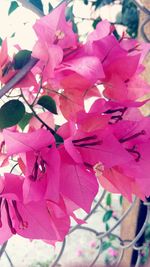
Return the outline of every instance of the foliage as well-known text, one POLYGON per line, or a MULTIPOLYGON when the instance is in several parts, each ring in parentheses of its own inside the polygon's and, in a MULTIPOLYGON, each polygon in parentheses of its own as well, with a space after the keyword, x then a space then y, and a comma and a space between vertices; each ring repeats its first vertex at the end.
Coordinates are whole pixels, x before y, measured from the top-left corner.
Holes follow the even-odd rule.
POLYGON ((5 128, 10 127, 17 124, 23 117, 25 113, 25 109, 24 105, 21 101, 17 100, 14 99, 7 102, 0 108, 0 129, 4 129, 5 128))
POLYGON ((133 0, 124 0, 122 4, 122 10, 121 14, 118 15, 117 20, 116 22, 123 25, 127 27, 127 32, 132 38, 136 38, 137 37, 139 21, 139 13, 136 6, 132 1, 133 0))
POLYGON ((9 15, 16 10, 19 6, 17 2, 18 1, 11 1, 11 3, 8 11, 8 15, 9 15))
MULTIPOLYGON (((137 36, 139 21, 139 13, 136 6, 133 2, 132 0, 121 0, 120 3, 122 6, 122 10, 117 16, 116 20, 116 24, 118 24, 123 25, 127 27, 127 32, 132 38, 136 38, 137 36)), ((95 10, 99 9, 104 6, 107 5, 111 5, 115 4, 115 0, 94 0, 96 1, 92 1, 92 6, 93 6, 95 10)), ((73 12, 73 4, 68 8, 67 13, 67 19, 69 19, 72 21, 73 25, 74 31, 77 32, 77 26, 75 22, 73 21, 75 20, 73 12)), ((36 8, 43 12, 44 12, 44 1, 39 0, 37 1, 33 0, 29 0, 36 8)), ((97 24, 101 19, 102 18, 98 17, 93 21, 93 27, 95 28, 97 24)), ((86 6, 87 5, 91 2, 91 0, 82 0, 86 6)), ((52 1, 49 1, 49 12, 52 11, 52 1)))
POLYGON ((36 6, 36 8, 43 12, 44 11, 43 8, 43 2, 40 0, 28 0, 29 2, 36 6))

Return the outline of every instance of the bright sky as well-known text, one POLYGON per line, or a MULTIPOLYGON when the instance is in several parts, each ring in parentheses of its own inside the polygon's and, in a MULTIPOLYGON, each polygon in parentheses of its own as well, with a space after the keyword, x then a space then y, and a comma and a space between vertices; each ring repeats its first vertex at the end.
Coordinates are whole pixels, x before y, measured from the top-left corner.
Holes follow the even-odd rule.
POLYGON ((9 0, 0 0, 0 22, 1 20, 0 27, 0 36, 3 40, 5 37, 9 37, 15 32, 16 32, 15 37, 11 38, 9 41, 12 45, 18 43, 24 48, 30 49, 34 43, 35 37, 34 33, 32 29, 32 25, 35 21, 37 17, 34 13, 21 7, 17 8, 9 17, 8 14, 8 9, 11 1, 9 0))
MULTIPOLYGON (((27 49, 32 49, 32 47, 35 41, 35 34, 33 30, 32 31, 32 26, 37 18, 39 18, 33 12, 27 9, 20 7, 15 10, 9 17, 8 15, 8 11, 11 1, 12 0, 0 0, 0 36, 3 40, 5 37, 9 37, 15 32, 16 32, 15 37, 9 39, 9 44, 10 42, 11 46, 18 43, 22 48, 27 49)), ((88 20, 91 16, 91 14, 90 7, 83 4, 83 2, 79 0, 75 0, 74 8, 74 12, 77 17, 82 17, 88 19, 79 23, 79 29, 80 29, 79 33, 82 34, 86 33, 92 29, 91 25, 92 23, 88 20)), ((112 20, 110 21, 114 21, 117 13, 120 11, 121 6, 117 5, 108 8, 108 6, 104 6, 104 7, 97 11, 101 17, 105 19, 106 18, 112 20)), ((51 0, 52 6, 56 6, 60 0, 51 0)), ((44 0, 44 6, 47 7, 48 5, 49 0, 44 0)))

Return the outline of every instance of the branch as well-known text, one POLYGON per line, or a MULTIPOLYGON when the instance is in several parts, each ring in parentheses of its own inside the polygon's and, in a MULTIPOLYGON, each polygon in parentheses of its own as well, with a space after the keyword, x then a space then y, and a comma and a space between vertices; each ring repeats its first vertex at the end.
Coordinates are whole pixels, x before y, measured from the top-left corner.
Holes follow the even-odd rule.
POLYGON ((27 9, 31 11, 37 15, 39 17, 41 17, 45 14, 43 12, 34 5, 26 0, 18 0, 19 4, 20 2, 22 6, 27 9))
POLYGON ((1 88, 0 93, 0 99, 3 96, 11 89, 21 80, 25 77, 27 73, 31 70, 38 61, 38 59, 31 57, 30 61, 13 77, 10 81, 8 81, 6 85, 1 88))
POLYGON ((5 251, 8 241, 7 241, 1 246, 0 251, 0 259, 5 251))

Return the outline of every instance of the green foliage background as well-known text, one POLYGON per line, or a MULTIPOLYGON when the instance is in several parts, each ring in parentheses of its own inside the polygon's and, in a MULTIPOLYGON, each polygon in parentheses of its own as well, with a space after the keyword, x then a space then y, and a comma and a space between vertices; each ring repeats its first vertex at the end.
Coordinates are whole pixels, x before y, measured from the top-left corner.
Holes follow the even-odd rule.
MULTIPOLYGON (((119 0, 121 1, 117 1, 117 3, 121 4, 122 8, 121 12, 117 15, 115 24, 123 25, 127 27, 127 32, 132 38, 136 38, 137 36, 139 20, 139 13, 136 6, 133 2, 132 0, 119 0)), ((96 0, 92 2, 92 5, 95 10, 97 10, 106 5, 114 5, 116 2, 116 0, 96 0)), ((31 4, 35 6, 38 10, 44 14, 44 9, 45 1, 43 0, 28 0, 31 4)), ((67 19, 68 19, 72 20, 73 24, 74 31, 77 32, 77 27, 75 23, 74 24, 73 4, 73 0, 72 1, 72 6, 71 4, 67 13, 67 19)), ((11 1, 10 6, 8 13, 9 14, 10 14, 19 6, 17 2, 18 1, 11 1)), ((102 18, 98 17, 93 21, 93 28, 95 28, 97 24, 101 19, 102 18)), ((53 1, 51 0, 48 4, 48 11, 50 12, 53 8, 53 1)), ((91 1, 92 0, 79 0, 82 1, 86 5, 88 5, 91 1)))

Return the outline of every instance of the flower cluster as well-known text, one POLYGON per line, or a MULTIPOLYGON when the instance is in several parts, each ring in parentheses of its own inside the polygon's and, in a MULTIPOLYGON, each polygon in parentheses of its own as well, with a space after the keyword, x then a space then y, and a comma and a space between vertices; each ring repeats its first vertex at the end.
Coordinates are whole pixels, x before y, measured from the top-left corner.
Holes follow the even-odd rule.
MULTIPOLYGON (((144 69, 142 62, 149 50, 150 46, 131 39, 123 35, 121 39, 117 40, 114 34, 114 27, 107 21, 101 21, 93 32, 89 34, 85 43, 80 43, 77 35, 73 32, 71 23, 65 19, 66 4, 62 3, 48 15, 38 20, 33 27, 37 36, 37 40, 33 48, 31 57, 37 58, 37 63, 24 78, 13 86, 13 93, 19 91, 19 99, 26 110, 22 120, 3 127, 0 136, 0 166, 2 175, 0 181, 0 244, 16 233, 29 239, 40 239, 53 244, 64 239, 69 230, 71 216, 79 223, 84 223, 74 215, 74 211, 80 208, 89 212, 100 185, 111 192, 120 193, 131 202, 133 194, 143 200, 150 195, 150 118, 143 116, 139 109, 147 100, 140 102, 139 98, 150 92, 150 86, 142 79, 141 74, 144 69), (57 118, 60 114, 63 119, 60 124, 56 123, 57 118), (91 98, 93 103, 86 110, 85 103, 90 103, 91 98), (6 172, 6 167, 11 166, 11 172, 6 172)), ((10 58, 7 49, 7 41, 3 40, 0 54, 0 81, 6 85, 20 70, 18 56, 10 58)), ((3 106, 0 111, 0 116, 3 110, 3 106)), ((26 64, 22 67, 26 69, 26 64)))

